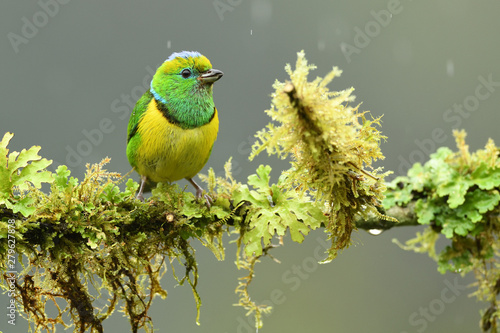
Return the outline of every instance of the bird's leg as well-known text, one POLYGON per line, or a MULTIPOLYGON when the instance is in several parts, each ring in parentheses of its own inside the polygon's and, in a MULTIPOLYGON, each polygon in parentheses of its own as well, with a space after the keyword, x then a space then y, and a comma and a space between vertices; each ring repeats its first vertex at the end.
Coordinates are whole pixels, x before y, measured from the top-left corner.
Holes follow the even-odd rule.
MULTIPOLYGON (((202 197, 203 193, 203 189, 191 178, 190 179, 186 179, 195 187, 196 191, 196 198, 199 199, 202 197)), ((207 207, 210 208, 213 202, 212 198, 209 195, 205 194, 204 197, 206 201, 207 207)))
POLYGON ((141 181, 138 193, 136 197, 136 199, 141 200, 139 201, 144 201, 143 193, 146 182, 147 181, 147 177, 143 175, 141 175, 141 181))

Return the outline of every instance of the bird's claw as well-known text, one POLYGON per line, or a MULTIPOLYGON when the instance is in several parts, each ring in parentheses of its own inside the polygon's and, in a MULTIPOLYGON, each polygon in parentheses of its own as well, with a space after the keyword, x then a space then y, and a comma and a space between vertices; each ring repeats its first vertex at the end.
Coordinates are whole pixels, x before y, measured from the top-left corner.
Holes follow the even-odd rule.
POLYGON ((207 194, 203 195, 203 190, 191 177, 190 179, 186 179, 195 187, 196 191, 196 196, 197 200, 201 199, 203 196, 205 200, 207 207, 210 208, 213 201, 211 197, 207 194))
POLYGON ((207 207, 210 208, 213 203, 213 199, 207 194, 204 194, 203 196, 203 190, 199 189, 197 189, 196 193, 196 197, 198 201, 199 200, 203 197, 205 200, 207 207))
POLYGON ((210 208, 211 206, 212 203, 213 205, 213 199, 207 194, 204 195, 204 196, 206 203, 207 207, 210 208))

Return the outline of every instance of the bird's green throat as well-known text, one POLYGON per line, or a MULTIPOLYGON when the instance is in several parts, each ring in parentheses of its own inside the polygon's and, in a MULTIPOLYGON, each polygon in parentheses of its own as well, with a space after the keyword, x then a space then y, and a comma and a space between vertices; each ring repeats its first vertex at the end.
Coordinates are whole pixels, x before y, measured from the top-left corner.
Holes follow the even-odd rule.
POLYGON ((210 122, 213 118, 215 114, 215 107, 212 95, 212 87, 207 85, 177 85, 177 87, 170 86, 169 89, 165 89, 165 98, 157 99, 158 94, 153 94, 157 90, 157 86, 162 83, 151 85, 151 90, 148 95, 149 98, 155 99, 157 109, 160 111, 169 122, 185 129, 190 129, 202 126, 210 122))

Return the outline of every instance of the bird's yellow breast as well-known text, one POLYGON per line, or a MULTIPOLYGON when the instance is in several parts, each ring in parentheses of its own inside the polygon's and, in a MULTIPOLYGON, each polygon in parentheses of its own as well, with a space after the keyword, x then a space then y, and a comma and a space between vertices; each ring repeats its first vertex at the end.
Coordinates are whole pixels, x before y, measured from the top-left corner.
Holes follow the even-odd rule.
POLYGON ((217 110, 210 122, 200 127, 189 129, 184 129, 168 121, 157 108, 154 98, 152 99, 138 125, 138 132, 141 142, 136 152, 136 168, 139 174, 144 175, 154 182, 171 181, 194 177, 203 167, 209 159, 212 147, 216 139, 219 125, 217 110))

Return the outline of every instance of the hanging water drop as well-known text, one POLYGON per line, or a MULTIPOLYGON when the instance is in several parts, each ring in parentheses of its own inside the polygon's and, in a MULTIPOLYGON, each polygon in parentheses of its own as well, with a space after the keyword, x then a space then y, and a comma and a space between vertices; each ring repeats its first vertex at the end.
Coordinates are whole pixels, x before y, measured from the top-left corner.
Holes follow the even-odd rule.
POLYGON ((384 230, 380 229, 369 229, 368 232, 369 233, 372 235, 376 236, 381 234, 384 230))

